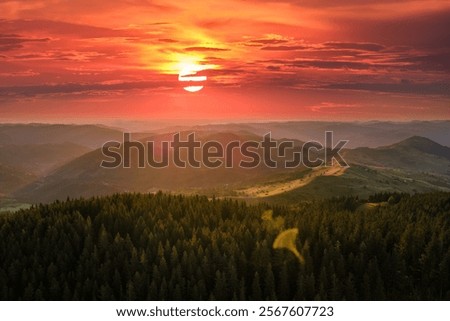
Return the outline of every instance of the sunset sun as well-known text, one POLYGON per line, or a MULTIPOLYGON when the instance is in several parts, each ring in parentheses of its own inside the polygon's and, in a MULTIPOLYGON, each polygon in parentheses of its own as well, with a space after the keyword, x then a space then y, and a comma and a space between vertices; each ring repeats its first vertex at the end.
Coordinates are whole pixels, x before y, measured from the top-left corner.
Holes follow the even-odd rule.
POLYGON ((187 85, 182 88, 189 92, 198 92, 204 88, 204 84, 207 80, 207 76, 203 75, 197 75, 197 73, 202 71, 206 69, 206 67, 201 65, 194 62, 184 62, 180 64, 179 69, 178 80, 187 85))

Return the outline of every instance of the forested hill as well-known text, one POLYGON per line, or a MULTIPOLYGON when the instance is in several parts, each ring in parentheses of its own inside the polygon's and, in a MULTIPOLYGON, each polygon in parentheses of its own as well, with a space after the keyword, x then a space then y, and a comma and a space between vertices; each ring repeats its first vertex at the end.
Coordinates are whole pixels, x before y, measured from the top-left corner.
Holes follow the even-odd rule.
POLYGON ((0 213, 0 300, 127 300, 226 300, 230 299, 247 300, 326 300, 330 299, 365 300, 450 300, 450 193, 406 195, 377 195, 367 203, 351 197, 301 204, 295 209, 276 207, 268 211, 265 205, 248 205, 238 201, 167 195, 159 193, 154 195, 122 194, 99 198, 72 200, 37 206, 14 213, 0 213), (279 232, 298 227, 299 234, 293 245, 304 259, 304 264, 288 249, 273 249, 272 245, 279 232))

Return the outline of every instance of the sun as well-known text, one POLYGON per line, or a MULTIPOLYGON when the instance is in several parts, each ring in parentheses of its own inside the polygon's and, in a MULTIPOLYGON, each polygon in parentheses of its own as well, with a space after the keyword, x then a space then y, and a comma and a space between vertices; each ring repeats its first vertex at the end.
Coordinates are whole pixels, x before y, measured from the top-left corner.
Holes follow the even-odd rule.
POLYGON ((181 82, 186 82, 188 85, 183 87, 185 91, 192 92, 198 92, 204 88, 203 84, 207 81, 207 76, 203 75, 197 75, 197 73, 207 69, 207 66, 203 66, 195 62, 186 61, 179 64, 179 69, 178 80, 181 82))

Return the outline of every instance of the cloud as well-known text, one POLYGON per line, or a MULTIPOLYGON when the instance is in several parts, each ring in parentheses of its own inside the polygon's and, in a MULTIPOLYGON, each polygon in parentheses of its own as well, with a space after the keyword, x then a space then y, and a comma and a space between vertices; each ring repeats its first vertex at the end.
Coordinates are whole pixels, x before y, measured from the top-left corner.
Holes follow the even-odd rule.
POLYGON ((380 51, 386 48, 385 47, 385 46, 380 44, 374 43, 363 43, 341 42, 326 42, 322 45, 326 48, 337 49, 349 49, 367 51, 380 51))
POLYGON ((306 43, 303 41, 291 41, 283 40, 284 44, 280 45, 273 45, 263 46, 260 50, 279 51, 290 51, 305 50, 321 52, 330 51, 328 52, 335 51, 356 56, 362 52, 378 52, 386 49, 386 46, 377 43, 361 42, 328 42, 312 44, 313 43, 306 43))
POLYGON ((437 82, 433 83, 414 83, 407 81, 403 81, 399 83, 334 83, 324 86, 324 88, 329 89, 352 90, 373 91, 391 93, 402 93, 420 95, 439 95, 446 96, 450 97, 450 88, 449 84, 437 82))
POLYGON ((430 12, 419 12, 412 14, 398 17, 398 16, 391 17, 388 15, 385 17, 381 16, 376 19, 366 19, 356 15, 344 18, 337 18, 335 23, 340 32, 353 40, 370 39, 371 42, 387 45, 401 45, 412 46, 418 48, 450 48, 450 7, 445 8, 430 12))
POLYGON ((274 51, 293 51, 309 49, 310 47, 303 45, 281 45, 279 46, 266 46, 261 48, 261 50, 274 51))
POLYGON ((25 43, 41 42, 49 42, 51 38, 36 38, 26 37, 15 34, 0 34, 0 51, 6 51, 18 49, 22 48, 25 43))
MULTIPOLYGON (((397 8, 400 6, 406 9, 409 8, 415 9, 419 6, 422 10, 424 6, 423 2, 427 3, 427 9, 431 10, 437 8, 444 7, 444 8, 449 6, 445 0, 441 1, 423 1, 419 3, 415 0, 404 0, 400 1, 396 0, 338 0, 340 1, 332 0, 280 0, 279 3, 287 3, 291 5, 297 6, 305 10, 312 9, 318 10, 323 9, 348 9, 343 12, 354 12, 361 15, 371 13, 373 12, 367 12, 369 8, 387 8, 391 6, 397 8)), ((270 3, 274 0, 249 0, 255 4, 261 3, 270 3)))
POLYGON ((265 45, 270 44, 279 44, 288 42, 288 40, 287 39, 283 39, 273 38, 271 39, 264 38, 260 39, 254 39, 247 42, 252 45, 257 44, 265 45))
POLYGON ((432 71, 450 71, 450 49, 449 51, 440 53, 429 53, 414 55, 402 55, 394 57, 389 60, 393 63, 398 63, 402 64, 407 63, 409 69, 414 69, 432 71))
POLYGON ((320 102, 322 103, 318 104, 308 107, 314 112, 323 112, 323 111, 335 113, 348 112, 354 112, 354 109, 359 107, 358 106, 357 104, 340 103, 332 102, 320 102))
MULTIPOLYGON (((10 33, 17 37, 21 37, 18 34, 25 32, 29 33, 31 32, 37 35, 56 36, 64 36, 72 39, 113 38, 150 38, 146 31, 138 28, 112 29, 113 28, 99 27, 90 25, 67 22, 46 20, 25 20, 21 19, 15 20, 10 20, 0 19, 0 30, 6 33, 10 33)), ((45 38, 40 41, 49 41, 49 38, 45 38)), ((157 25, 153 28, 159 28, 157 25)))
POLYGON ((19 16, 28 19, 32 19, 36 17, 43 17, 47 18, 56 16, 68 18, 75 16, 82 17, 96 13, 103 15, 115 15, 116 17, 120 14, 131 13, 135 14, 152 13, 156 14, 169 12, 172 13, 179 11, 178 4, 173 1, 134 0, 117 0, 112 3, 111 1, 98 0, 94 1, 90 0, 80 0, 74 1, 58 0, 54 1, 36 0, 19 1, 15 0, 3 0, 0 4, 0 12, 4 12, 11 16, 19 16))
POLYGON ((166 43, 177 43, 178 41, 178 40, 166 38, 162 38, 158 39, 159 42, 166 43))
POLYGON ((50 51, 39 53, 30 53, 15 55, 11 57, 17 60, 51 60, 56 61, 54 60, 65 61, 82 61, 86 62, 91 61, 96 58, 103 58, 107 56, 105 53, 93 52, 82 52, 73 50, 71 51, 58 51, 50 50, 50 51))
POLYGON ((207 47, 197 46, 195 47, 190 47, 184 48, 184 50, 190 52, 190 51, 203 52, 210 52, 219 51, 217 52, 224 51, 229 51, 229 49, 223 48, 207 47))
POLYGON ((70 94, 95 92, 99 93, 108 92, 113 92, 137 90, 158 89, 168 87, 173 87, 174 82, 166 80, 162 80, 160 81, 150 81, 130 82, 114 81, 99 83, 81 84, 83 83, 69 83, 53 85, 16 86, 0 87, 0 96, 9 97, 31 97, 43 95, 47 95, 70 94))
POLYGON ((39 73, 29 69, 29 70, 20 71, 10 72, 0 72, 0 77, 30 77, 39 75, 39 73))
POLYGON ((270 65, 266 67, 268 70, 273 71, 277 71, 281 70, 281 67, 279 66, 274 66, 270 65))
POLYGON ((308 68, 310 67, 324 69, 356 69, 360 70, 364 69, 368 69, 372 67, 372 65, 368 63, 363 62, 349 61, 327 60, 300 60, 298 61, 291 62, 286 65, 301 68, 308 68))
POLYGON ((442 76, 442 72, 450 69, 449 50, 433 52, 434 51, 412 49, 408 47, 386 47, 381 51, 368 51, 380 48, 381 50, 381 45, 372 45, 356 43, 345 43, 345 45, 340 44, 331 49, 331 44, 327 47, 320 44, 307 44, 306 46, 313 48, 302 51, 303 59, 298 59, 296 54, 287 56, 287 59, 278 59, 260 60, 255 62, 264 64, 279 65, 295 68, 310 68, 343 70, 344 69, 377 71, 381 76, 387 72, 395 72, 404 74, 417 71, 426 71, 428 75, 441 73, 440 79, 442 76), (352 48, 354 49, 339 49, 342 47, 352 48))

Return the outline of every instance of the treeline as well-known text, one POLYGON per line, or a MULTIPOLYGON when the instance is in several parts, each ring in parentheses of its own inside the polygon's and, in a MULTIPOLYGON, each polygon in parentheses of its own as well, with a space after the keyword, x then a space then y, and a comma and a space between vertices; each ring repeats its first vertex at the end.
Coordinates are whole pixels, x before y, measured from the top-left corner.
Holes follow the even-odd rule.
POLYGON ((212 199, 198 196, 177 196, 158 193, 153 195, 133 194, 121 194, 99 198, 70 200, 37 206, 15 213, 0 213, 0 300, 7 300, 450 300, 450 193, 442 193, 393 196, 394 201, 386 202, 390 195, 379 195, 371 199, 385 202, 383 206, 361 210, 362 201, 352 197, 300 204, 295 209, 284 207, 273 207, 273 220, 262 219, 262 213, 267 212, 268 205, 248 205, 241 201, 212 199), (288 250, 272 249, 272 243, 280 231, 289 228, 299 228, 299 234, 295 245, 305 260, 304 265, 288 250))

